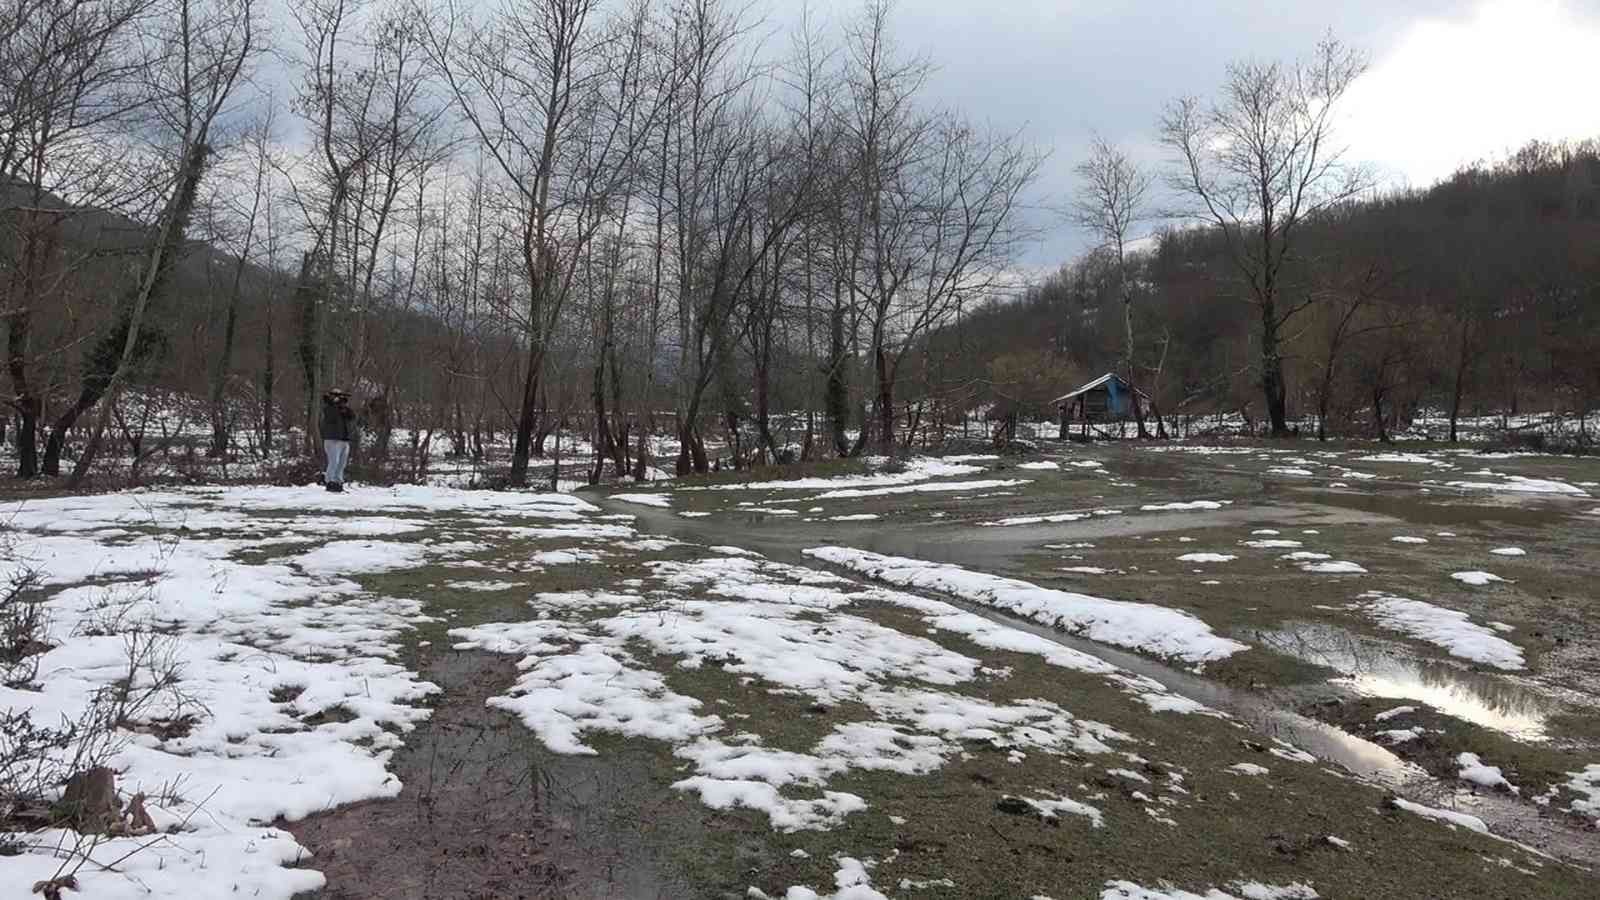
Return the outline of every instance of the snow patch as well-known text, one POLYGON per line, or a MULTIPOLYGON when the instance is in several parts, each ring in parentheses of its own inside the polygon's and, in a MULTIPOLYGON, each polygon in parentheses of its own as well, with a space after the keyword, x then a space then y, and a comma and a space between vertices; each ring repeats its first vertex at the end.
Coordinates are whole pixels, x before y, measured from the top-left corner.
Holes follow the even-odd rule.
POLYGON ((1500 768, 1484 764, 1478 755, 1470 752, 1463 752, 1457 756, 1457 765, 1461 768, 1457 776, 1465 781, 1490 789, 1500 789, 1518 795, 1521 791, 1505 778, 1500 768))
POLYGON ((1421 601, 1389 595, 1379 592, 1368 592, 1359 598, 1366 601, 1362 606, 1381 626, 1441 647, 1454 656, 1508 671, 1522 670, 1525 665, 1522 650, 1490 629, 1473 623, 1467 614, 1421 601))
POLYGON ((662 494, 626 493, 622 494, 611 495, 609 499, 620 502, 657 508, 671 508, 669 495, 662 494))
POLYGON ((1396 797, 1391 800, 1395 807, 1427 819, 1444 823, 1453 829, 1458 826, 1482 834, 1488 834, 1489 830, 1486 824, 1480 819, 1474 816, 1449 810, 1437 809, 1429 807, 1396 797))
POLYGON ((1244 644, 1215 634, 1202 620, 1183 612, 1152 604, 1111 600, 1078 593, 1046 589, 1027 582, 975 572, 951 565, 883 555, 844 547, 823 547, 804 550, 807 555, 898 586, 939 591, 1018 614, 1024 617, 1098 641, 1194 662, 1222 659, 1248 647, 1244 644))
POLYGON ((1223 563, 1233 561, 1238 557, 1234 555, 1208 552, 1200 552, 1181 555, 1176 559, 1179 561, 1197 563, 1223 563))
POLYGON ((1505 583, 1507 580, 1492 573, 1481 571, 1465 571, 1452 573, 1451 578, 1457 581, 1474 586, 1485 586, 1492 583, 1505 583))

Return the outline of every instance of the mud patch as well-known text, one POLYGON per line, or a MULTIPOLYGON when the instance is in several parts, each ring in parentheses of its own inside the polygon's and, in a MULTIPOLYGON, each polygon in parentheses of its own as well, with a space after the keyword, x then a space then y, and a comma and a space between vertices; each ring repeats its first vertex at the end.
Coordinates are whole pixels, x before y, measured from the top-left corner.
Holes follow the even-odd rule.
POLYGON ((698 823, 675 821, 684 803, 659 791, 650 778, 651 762, 623 751, 576 759, 548 754, 512 717, 484 705, 488 697, 507 692, 517 675, 513 659, 492 654, 447 651, 422 661, 423 676, 445 689, 434 716, 411 736, 390 765, 405 786, 398 798, 353 804, 294 823, 278 823, 314 854, 302 863, 327 875, 327 887, 307 898, 417 897, 442 898, 516 897, 573 900, 653 900, 694 895, 667 860, 657 834, 671 834, 675 845, 693 842, 698 823))

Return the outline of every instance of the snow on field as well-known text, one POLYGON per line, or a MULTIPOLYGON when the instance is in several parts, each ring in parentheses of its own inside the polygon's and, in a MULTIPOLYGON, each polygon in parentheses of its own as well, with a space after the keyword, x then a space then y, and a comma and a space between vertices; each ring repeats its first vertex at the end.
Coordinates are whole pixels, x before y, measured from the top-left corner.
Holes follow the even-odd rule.
POLYGON ((498 581, 474 581, 468 580, 447 582, 444 587, 453 590, 462 590, 474 592, 499 592, 513 589, 524 586, 518 582, 498 581))
POLYGON ((1526 555, 1526 551, 1518 547, 1503 547, 1491 550, 1490 554, 1506 557, 1521 557, 1526 555))
POLYGON ((938 591, 997 608, 1098 641, 1197 663, 1224 658, 1248 647, 1241 643, 1216 635, 1203 621, 1186 613, 1153 604, 1111 600, 1083 594, 1042 588, 1027 582, 976 572, 951 565, 884 555, 842 547, 820 547, 806 550, 804 554, 898 586, 938 591))
POLYGON ((1466 490, 1481 490, 1508 493, 1517 493, 1563 495, 1582 497, 1589 496, 1584 490, 1564 482, 1513 475, 1503 475, 1487 470, 1470 474, 1477 476, 1501 477, 1502 481, 1494 482, 1466 481, 1453 481, 1445 483, 1450 487, 1466 490))
POLYGON ((1049 460, 1025 463, 1018 465, 1018 469, 1038 471, 1053 471, 1061 469, 1059 463, 1049 460))
POLYGON ((1401 798, 1393 798, 1391 802, 1398 808, 1430 820, 1438 821, 1446 824, 1453 829, 1457 826, 1482 834, 1489 834, 1489 829, 1481 819, 1467 814, 1424 806, 1401 798))
POLYGON ((1463 571, 1450 574, 1452 579, 1473 586, 1485 586, 1492 583, 1503 582, 1507 580, 1495 574, 1483 571, 1463 571))
POLYGON ((1219 510, 1233 501, 1196 500, 1192 501, 1171 502, 1159 504, 1153 504, 1141 506, 1141 511, 1149 512, 1182 511, 1219 510))
POLYGON ((1505 790, 1511 793, 1520 793, 1520 790, 1505 778, 1500 767, 1485 765, 1477 754, 1466 752, 1458 754, 1457 761, 1459 768, 1458 778, 1485 788, 1505 790))
MULTIPOLYGON (((224 488, 138 492, 34 501, 3 511, 20 545, 0 565, 0 578, 26 567, 45 566, 52 588, 47 651, 40 656, 36 690, 0 689, 0 706, 47 724, 80 718, 102 692, 133 673, 137 683, 171 682, 129 715, 107 764, 118 772, 118 788, 158 795, 161 785, 180 783, 179 797, 150 802, 155 825, 172 836, 103 838, 91 852, 102 866, 148 843, 112 869, 87 864, 77 874, 85 896, 287 896, 322 886, 322 876, 310 868, 284 868, 305 855, 290 835, 269 825, 280 817, 295 820, 333 805, 398 794, 401 784, 386 770, 387 759, 429 711, 420 701, 437 690, 394 661, 400 634, 423 615, 420 602, 366 593, 352 576, 448 561, 479 547, 478 543, 339 539, 290 555, 246 563, 237 553, 350 535, 394 535, 417 530, 413 520, 384 521, 383 511, 468 515, 500 522, 579 518, 596 508, 570 497, 409 487, 333 493, 297 488, 224 488), (142 640, 154 650, 131 664, 129 648, 142 640), (338 512, 356 512, 352 527, 339 527, 338 512)), ((27 835, 25 853, 0 861, 6 883, 28 884, 51 877, 61 864, 56 847, 74 845, 72 834, 57 830, 27 835)))
POLYGON ((569 548, 536 552, 529 557, 533 564, 543 566, 572 565, 582 563, 592 563, 600 561, 604 556, 603 551, 592 550, 584 548, 569 548))
POLYGON ((1266 767, 1251 763, 1238 763, 1228 767, 1228 771, 1237 774, 1247 776, 1262 776, 1268 774, 1270 770, 1266 767))
POLYGON ((1242 541, 1242 545, 1258 549, 1288 549, 1299 548, 1304 545, 1301 541, 1289 539, 1261 539, 1257 540, 1242 541))
POLYGON ((1065 512, 1049 514, 1011 517, 994 521, 979 523, 984 527, 1004 527, 1041 524, 1057 524, 1071 522, 1091 518, 1094 513, 1088 512, 1065 512))
POLYGON ((1190 445, 1170 444, 1166 445, 1137 448, 1143 452, 1164 453, 1184 453, 1196 455, 1251 455, 1261 452, 1260 448, 1231 446, 1190 445))
POLYGON ((430 557, 429 547, 415 543, 369 541, 334 541, 293 557, 293 563, 307 573, 319 575, 333 575, 351 572, 382 573, 419 567, 430 557))
POLYGON ((1293 477, 1309 477, 1315 475, 1312 471, 1308 469, 1296 467, 1271 467, 1266 470, 1268 474, 1293 477))
POLYGON ((829 491, 810 497, 812 502, 833 499, 854 499, 920 493, 943 493, 998 489, 1029 484, 1029 480, 1011 479, 982 480, 949 482, 932 482, 873 488, 849 488, 829 491))
POLYGON ((1376 732, 1376 736, 1387 743, 1393 744, 1402 743, 1420 738, 1425 733, 1425 729, 1418 727, 1407 729, 1397 729, 1381 730, 1376 732))
POLYGON ((1416 545, 1429 543, 1428 539, 1423 537, 1406 535, 1401 535, 1390 538, 1392 542, 1404 544, 1411 544, 1416 545))
MULTIPOLYGON (((808 887, 791 886, 780 900, 888 900, 887 896, 872 887, 870 870, 876 867, 876 861, 871 859, 859 860, 848 856, 836 855, 835 860, 839 867, 834 875, 837 892, 823 895, 808 887)), ((918 883, 905 878, 901 883, 902 891, 924 886, 953 887, 954 883, 945 878, 918 883)), ((746 896, 751 900, 779 900, 753 886, 748 889, 746 896)))
POLYGON ((620 502, 658 508, 670 508, 671 504, 668 495, 660 494, 627 493, 612 495, 608 498, 620 502))
POLYGON ((1393 708, 1389 710, 1379 713, 1374 716, 1374 721, 1386 721, 1401 715, 1413 714, 1417 712, 1417 707, 1408 705, 1393 708))
POLYGON ((1367 574, 1367 570, 1358 564, 1348 561, 1313 561, 1301 563, 1300 568, 1306 572, 1316 574, 1354 575, 1367 574))
POLYGON ((761 482, 746 482, 679 488, 683 491, 767 491, 822 490, 880 487, 912 484, 936 478, 969 475, 984 471, 984 467, 964 464, 963 460, 988 461, 998 458, 993 456, 936 458, 920 457, 904 461, 901 471, 882 471, 888 463, 887 459, 880 457, 866 459, 869 467, 876 470, 868 474, 802 478, 761 482))
POLYGON ((1416 453, 1388 452, 1356 457, 1353 461, 1373 463, 1414 464, 1427 465, 1447 468, 1452 467, 1450 462, 1416 453))
POLYGON ((1236 555, 1208 552, 1198 552, 1181 555, 1177 557, 1178 561, 1197 563, 1224 563, 1233 561, 1237 559, 1236 555))
POLYGON ((1280 886, 1266 884, 1258 882, 1235 882, 1229 885, 1228 892, 1213 888, 1201 895, 1164 885, 1159 888, 1147 888, 1129 881, 1109 881, 1100 895, 1100 900, 1319 900, 1319 895, 1310 884, 1294 882, 1280 886))
POLYGON ((1588 816, 1600 823, 1600 764, 1593 764, 1579 772, 1569 773, 1571 778, 1563 787, 1576 794, 1581 795, 1581 799, 1575 799, 1569 808, 1571 812, 1588 816))
POLYGON ((875 521, 879 519, 880 515, 869 513, 861 514, 839 515, 829 517, 829 521, 838 522, 850 522, 875 521))
POLYGON ((1382 626, 1443 648, 1453 656, 1511 671, 1523 669, 1525 664, 1522 651, 1518 646, 1502 638, 1492 629, 1474 624, 1467 614, 1428 603, 1377 592, 1369 592, 1361 595, 1363 609, 1382 626))
POLYGON ((667 741, 691 771, 673 785, 714 808, 746 807, 766 813, 775 829, 787 831, 826 829, 867 806, 861 796, 827 789, 828 780, 855 768, 927 775, 961 752, 963 740, 982 739, 1025 752, 1111 753, 1111 745, 1132 739, 1106 726, 1078 718, 1055 704, 1037 700, 1003 704, 944 690, 978 678, 981 662, 923 638, 878 624, 848 611, 859 600, 898 603, 923 614, 930 627, 967 633, 976 641, 1039 654, 1052 663, 1104 675, 1154 709, 1161 700, 1162 688, 1087 656, 985 621, 945 604, 858 586, 829 573, 743 556, 651 564, 656 589, 643 593, 540 594, 532 602, 535 620, 453 629, 459 647, 520 654, 520 674, 512 692, 489 702, 516 715, 555 753, 594 753, 584 735, 597 731, 667 741), (637 652, 640 648, 679 659, 679 669, 714 668, 778 695, 795 695, 823 705, 861 704, 879 718, 841 723, 812 748, 770 748, 755 718, 726 721, 698 698, 676 692, 637 652))

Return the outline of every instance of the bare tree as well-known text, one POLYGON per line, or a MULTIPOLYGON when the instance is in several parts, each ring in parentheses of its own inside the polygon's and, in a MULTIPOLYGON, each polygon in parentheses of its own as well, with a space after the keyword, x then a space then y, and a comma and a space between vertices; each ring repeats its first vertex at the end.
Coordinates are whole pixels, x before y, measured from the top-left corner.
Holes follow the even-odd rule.
POLYGON ((294 108, 313 130, 315 149, 310 163, 317 183, 315 194, 290 182, 307 223, 315 235, 315 245, 304 257, 297 294, 300 304, 300 331, 297 350, 304 378, 304 449, 311 453, 319 446, 317 404, 328 375, 326 353, 328 325, 341 285, 341 265, 352 180, 380 145, 370 138, 368 118, 379 85, 356 43, 365 0, 310 0, 291 9, 301 32, 303 80, 294 108))
POLYGON ((66 222, 87 207, 126 208, 139 196, 115 154, 102 152, 114 140, 111 134, 148 100, 136 78, 149 61, 138 39, 138 26, 151 11, 153 0, 7 0, 0 8, 0 122, 0 184, 5 185, 0 262, 0 315, 7 327, 6 368, 11 384, 10 404, 17 412, 18 477, 31 478, 41 471, 37 442, 49 385, 41 383, 35 368, 39 360, 65 349, 34 347, 34 317, 61 291, 86 256, 67 245, 66 222))
MULTIPOLYGON (((247 139, 253 170, 250 175, 252 187, 247 198, 236 211, 242 220, 243 233, 240 237, 227 298, 221 346, 214 365, 209 401, 212 426, 211 456, 222 457, 230 453, 231 425, 226 402, 227 388, 231 375, 244 273, 251 264, 264 207, 270 205, 271 149, 273 126, 272 108, 269 101, 266 113, 251 131, 247 139)), ((270 330, 270 311, 267 320, 270 330)))
POLYGON ((139 283, 111 336, 121 338, 120 354, 105 378, 102 401, 89 439, 68 484, 77 488, 92 466, 122 388, 141 347, 141 332, 151 300, 165 291, 182 246, 200 185, 213 151, 213 130, 246 66, 257 51, 254 0, 174 0, 161 36, 170 49, 164 56, 165 64, 150 71, 157 121, 169 140, 170 189, 142 267, 139 283))
POLYGON ((850 109, 845 114, 854 156, 851 182, 857 195, 850 201, 858 221, 849 277, 851 290, 862 302, 875 378, 876 436, 881 453, 895 452, 895 385, 899 364, 920 338, 947 321, 968 301, 990 295, 1026 234, 1019 216, 1023 193, 1036 181, 1042 157, 1013 135, 981 131, 957 115, 923 112, 916 102, 929 68, 924 62, 898 60, 890 34, 890 0, 872 0, 850 36, 850 109))
POLYGON ((518 318, 528 348, 509 477, 513 484, 524 485, 540 415, 540 381, 557 324, 590 240, 607 220, 606 206, 630 180, 629 164, 638 148, 639 124, 599 101, 596 95, 615 56, 604 52, 605 41, 612 36, 598 21, 600 0, 505 0, 498 9, 480 21, 449 6, 428 25, 428 51, 463 118, 512 189, 518 208, 525 312, 518 318))
MULTIPOLYGON (((1092 140, 1089 158, 1075 168, 1080 184, 1069 211, 1072 222, 1096 236, 1103 248, 1114 255, 1124 330, 1121 370, 1131 385, 1139 384, 1133 313, 1133 291, 1128 271, 1127 249, 1131 231, 1139 222, 1147 220, 1152 212, 1147 204, 1154 177, 1123 151, 1097 134, 1092 140)), ((1148 438, 1148 434, 1141 404, 1134 402, 1134 408, 1140 438, 1148 438)))
POLYGON ((1309 290, 1302 298, 1286 299, 1285 270, 1294 253, 1302 226, 1333 205, 1343 202, 1368 187, 1372 180, 1366 168, 1347 164, 1345 149, 1335 144, 1335 114, 1350 86, 1367 70, 1366 56, 1329 36, 1320 42, 1310 60, 1289 66, 1274 62, 1241 62, 1230 65, 1219 96, 1210 103, 1191 96, 1170 103, 1160 123, 1160 140, 1176 157, 1170 185, 1195 204, 1184 213, 1214 223, 1225 235, 1231 262, 1242 277, 1259 315, 1260 380, 1273 436, 1289 435, 1281 333, 1287 323, 1314 300, 1309 290))

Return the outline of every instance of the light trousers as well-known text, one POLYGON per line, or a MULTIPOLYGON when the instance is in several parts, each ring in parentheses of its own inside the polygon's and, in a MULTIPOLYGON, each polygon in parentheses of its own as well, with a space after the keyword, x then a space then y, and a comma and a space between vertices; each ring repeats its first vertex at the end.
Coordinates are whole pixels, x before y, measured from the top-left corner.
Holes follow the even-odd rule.
POLYGON ((324 443, 327 465, 325 476, 325 483, 332 484, 342 484, 344 480, 345 469, 349 459, 351 445, 350 441, 326 439, 324 443))

